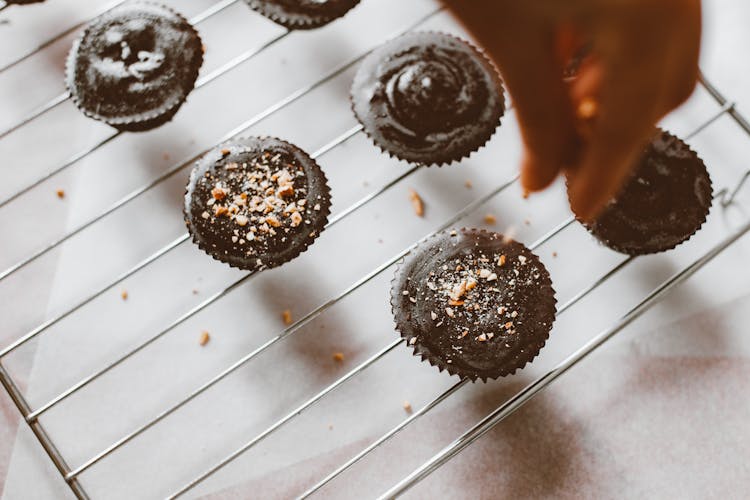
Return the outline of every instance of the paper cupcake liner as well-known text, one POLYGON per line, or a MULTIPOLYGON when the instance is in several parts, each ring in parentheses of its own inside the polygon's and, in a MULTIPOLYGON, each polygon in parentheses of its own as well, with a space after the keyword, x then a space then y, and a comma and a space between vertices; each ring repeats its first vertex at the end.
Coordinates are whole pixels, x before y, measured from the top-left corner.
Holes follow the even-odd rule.
MULTIPOLYGON (((411 318, 401 305, 404 298, 402 291, 407 288, 411 273, 416 264, 436 257, 442 250, 438 245, 440 241, 452 237, 449 230, 438 233, 422 241, 414 248, 398 263, 391 285, 390 302, 396 330, 413 351, 413 355, 435 367, 441 372, 445 371, 462 379, 468 379, 474 382, 479 378, 483 381, 513 374, 535 358, 544 346, 548 337, 555 319, 557 302, 549 273, 536 255, 520 243, 508 240, 505 244, 518 245, 527 261, 537 266, 541 271, 538 286, 542 291, 539 298, 544 301, 534 303, 542 310, 538 313, 547 318, 548 327, 540 326, 521 341, 508 348, 506 359, 503 363, 492 369, 478 371, 465 369, 447 361, 439 352, 433 352, 422 344, 421 336, 429 335, 429 331, 419 331, 411 322, 411 318)), ((459 235, 476 240, 483 240, 487 236, 494 235, 498 237, 496 241, 503 242, 502 235, 481 229, 469 228, 462 228, 456 231, 459 235)))
POLYGON ((249 7, 276 23, 291 30, 308 30, 321 27, 343 16, 358 4, 360 0, 338 0, 335 2, 330 2, 329 12, 322 13, 308 12, 295 12, 277 2, 266 0, 245 0, 249 7))
MULTIPOLYGON (((459 37, 439 31, 421 31, 401 36, 408 36, 416 34, 431 34, 449 37, 468 46, 474 53, 490 70, 494 78, 499 99, 499 108, 496 122, 492 128, 488 128, 487 133, 474 137, 472 141, 467 141, 464 148, 454 154, 441 156, 436 155, 428 160, 418 160, 390 149, 389 145, 380 141, 378 137, 370 131, 356 110, 356 97, 353 92, 359 78, 361 78, 359 70, 355 76, 349 98, 352 111, 359 122, 368 138, 376 145, 381 152, 387 154, 392 158, 413 164, 431 167, 440 167, 464 160, 486 145, 500 127, 507 108, 505 103, 506 95, 502 80, 496 67, 483 51, 471 43, 459 37)), ((362 64, 371 57, 377 57, 377 48, 365 60, 362 64)), ((380 48, 399 39, 399 37, 384 44, 380 48)))
POLYGON ((171 121, 186 100, 193 89, 203 62, 203 43, 198 33, 185 17, 170 7, 153 2, 143 1, 129 2, 106 13, 90 22, 75 39, 66 59, 65 70, 65 83, 69 94, 76 107, 86 116, 95 120, 103 122, 121 131, 134 132, 140 132, 150 130, 171 121), (155 7, 170 13, 192 28, 192 36, 190 42, 196 52, 198 58, 189 77, 192 87, 185 90, 184 96, 180 99, 152 110, 136 114, 111 117, 104 116, 89 108, 80 100, 76 90, 75 74, 74 70, 80 45, 88 33, 89 29, 103 17, 110 17, 123 10, 132 10, 138 6, 155 7))
POLYGON ((330 213, 331 203, 330 190, 326 176, 316 161, 300 148, 279 138, 267 137, 251 137, 228 141, 214 148, 197 161, 191 172, 184 196, 183 216, 189 233, 193 242, 203 251, 214 259, 235 268, 247 271, 260 271, 278 267, 294 259, 307 250, 315 241, 326 227, 330 213), (316 216, 310 218, 311 224, 306 226, 309 230, 306 238, 296 245, 274 255, 237 257, 223 255, 204 243, 203 239, 196 233, 191 223, 191 201, 192 195, 191 188, 196 180, 196 175, 201 175, 206 171, 201 168, 204 161, 216 161, 222 157, 221 150, 236 147, 255 147, 266 141, 276 142, 275 146, 283 146, 289 150, 303 156, 302 164, 311 187, 307 197, 321 195, 320 210, 314 212, 316 216))
MULTIPOLYGON (((645 246, 642 248, 637 248, 607 239, 597 233, 588 222, 582 219, 574 212, 575 217, 600 244, 620 253, 632 256, 639 256, 667 252, 688 241, 703 227, 713 204, 709 204, 705 211, 699 219, 696 219, 696 224, 695 228, 691 233, 687 234, 681 239, 673 243, 656 246, 645 246)), ((713 191, 713 185, 709 174, 703 161, 693 149, 686 143, 676 136, 662 129, 658 129, 658 136, 668 142, 677 142, 683 150, 690 153, 699 163, 701 172, 708 184, 709 192, 713 191)), ((569 180, 566 178, 566 188, 569 187, 569 180)))

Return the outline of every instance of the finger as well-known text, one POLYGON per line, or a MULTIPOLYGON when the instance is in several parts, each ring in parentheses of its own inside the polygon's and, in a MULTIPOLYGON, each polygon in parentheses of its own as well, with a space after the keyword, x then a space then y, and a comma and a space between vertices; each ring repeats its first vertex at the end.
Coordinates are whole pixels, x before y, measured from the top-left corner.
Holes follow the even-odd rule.
POLYGON ((562 80, 562 65, 557 59, 555 51, 555 32, 553 25, 514 2, 455 2, 449 2, 459 18, 484 47, 500 68, 515 106, 525 150, 522 163, 521 180, 523 187, 530 191, 542 189, 551 183, 564 165, 572 163, 576 150, 576 139, 571 103, 562 80))
POLYGON ((701 0, 681 0, 679 9, 673 9, 672 26, 673 37, 669 55, 667 61, 670 83, 662 99, 665 105, 665 113, 677 107, 687 100, 692 94, 698 81, 702 23, 701 18, 701 0))
POLYGON ((660 100, 663 93, 663 80, 665 49, 668 45, 661 38, 659 23, 632 23, 625 19, 609 27, 608 33, 602 35, 604 44, 600 52, 604 66, 598 113, 592 128, 590 138, 582 152, 581 162, 571 174, 569 181, 569 194, 573 210, 582 219, 593 219, 617 192, 634 165, 644 144, 653 133, 653 126, 664 110, 660 100))

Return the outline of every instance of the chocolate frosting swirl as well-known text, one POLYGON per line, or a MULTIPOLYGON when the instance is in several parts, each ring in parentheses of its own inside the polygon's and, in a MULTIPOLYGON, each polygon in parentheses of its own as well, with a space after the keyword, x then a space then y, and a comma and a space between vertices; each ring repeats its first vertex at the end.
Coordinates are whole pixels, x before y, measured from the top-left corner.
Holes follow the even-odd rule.
POLYGON ((130 124, 152 121, 164 115, 173 115, 193 88, 202 60, 202 44, 195 30, 184 18, 167 7, 145 2, 133 2, 109 11, 89 24, 74 45, 68 58, 67 84, 76 103, 87 115, 128 131, 130 124))
POLYGON ((290 29, 310 29, 322 26, 344 15, 359 3, 359 0, 245 0, 250 7, 277 23, 290 29))
POLYGON ((463 40, 442 33, 423 32, 404 35, 377 49, 364 60, 355 77, 351 93, 354 111, 366 131, 381 148, 399 158, 417 163, 432 164, 446 163, 467 156, 487 141, 496 128, 504 111, 503 92, 500 80, 491 64, 479 51, 463 40))

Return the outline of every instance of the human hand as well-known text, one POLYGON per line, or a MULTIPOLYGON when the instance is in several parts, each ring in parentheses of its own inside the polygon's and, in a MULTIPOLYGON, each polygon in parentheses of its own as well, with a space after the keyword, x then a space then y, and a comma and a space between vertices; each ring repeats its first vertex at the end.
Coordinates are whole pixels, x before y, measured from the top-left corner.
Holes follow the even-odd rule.
POLYGON ((562 172, 568 173, 570 201, 576 214, 585 219, 594 219, 610 198, 615 195, 634 164, 643 145, 650 137, 658 120, 689 97, 697 82, 701 27, 701 0, 447 0, 449 7, 478 40, 500 68, 516 109, 525 148, 521 169, 521 183, 527 191, 544 189, 562 172), (567 85, 563 80, 563 72, 570 59, 584 42, 591 44, 591 52, 582 63, 574 80, 567 85), (589 119, 582 123, 581 110, 589 119))

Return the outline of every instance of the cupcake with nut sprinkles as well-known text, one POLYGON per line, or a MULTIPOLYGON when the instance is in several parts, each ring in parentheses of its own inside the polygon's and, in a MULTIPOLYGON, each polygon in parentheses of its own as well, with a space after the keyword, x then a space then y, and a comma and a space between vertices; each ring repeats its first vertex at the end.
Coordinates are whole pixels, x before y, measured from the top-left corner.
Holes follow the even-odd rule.
POLYGON ((315 161, 301 149, 280 139, 251 137, 226 144, 211 151, 198 161, 193 170, 186 190, 184 212, 186 223, 195 243, 213 258, 240 269, 256 271, 279 266, 299 255, 314 241, 326 225, 330 209, 330 195, 325 175, 315 161))
POLYGON ((504 237, 500 234, 476 229, 463 229, 440 233, 420 244, 408 254, 396 273, 391 292, 391 302, 397 330, 418 356, 440 369, 463 378, 488 380, 514 373, 536 357, 548 338, 556 313, 556 299, 549 274, 536 255, 522 244, 504 237))

